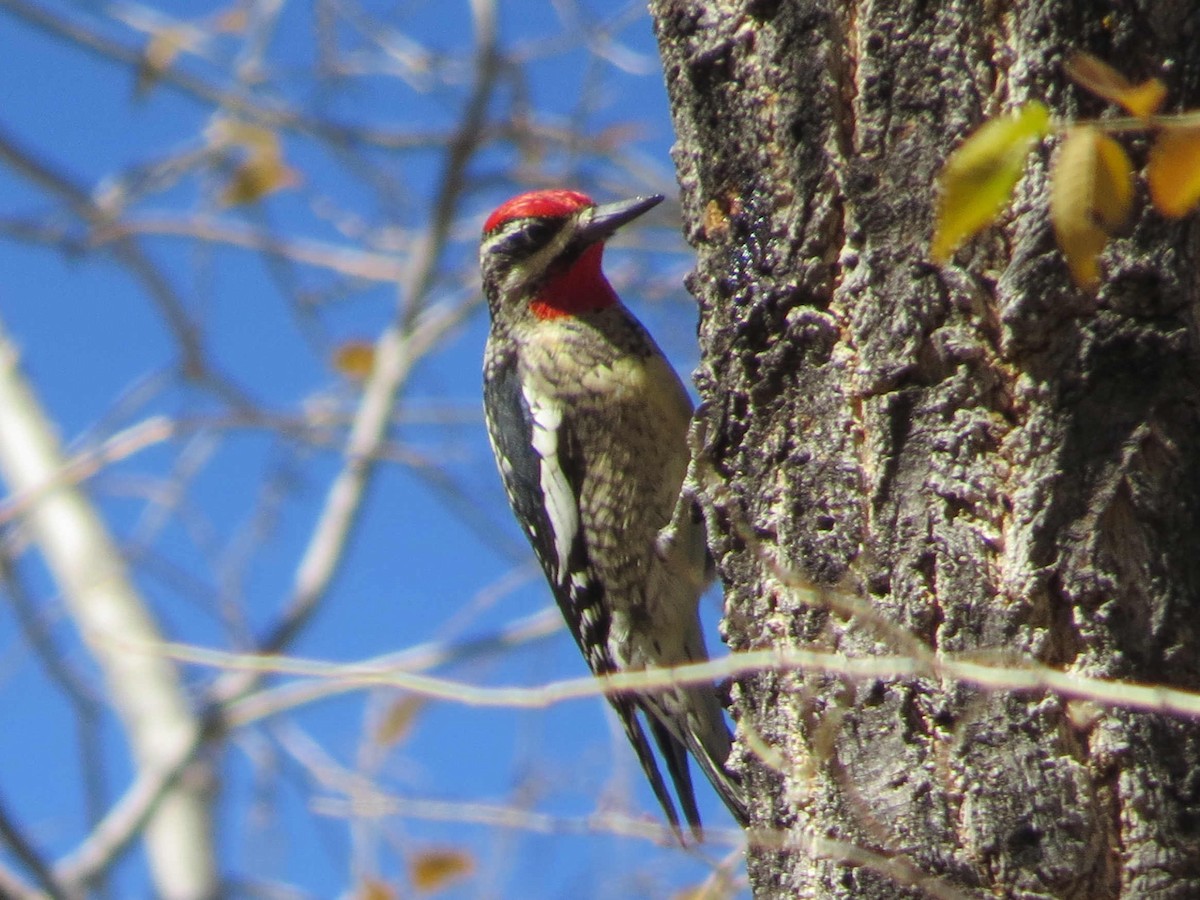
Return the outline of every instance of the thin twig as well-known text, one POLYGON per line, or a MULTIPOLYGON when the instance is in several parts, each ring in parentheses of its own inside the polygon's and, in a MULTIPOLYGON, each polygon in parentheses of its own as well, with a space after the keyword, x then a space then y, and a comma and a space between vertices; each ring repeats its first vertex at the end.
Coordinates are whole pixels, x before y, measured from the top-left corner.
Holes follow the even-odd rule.
POLYGON ((393 283, 399 280, 404 271, 403 265, 392 255, 366 251, 359 248, 297 238, 283 238, 259 228, 254 228, 242 223, 201 216, 175 217, 161 214, 126 217, 96 235, 96 240, 101 243, 131 235, 181 237, 242 248, 367 281, 393 283))
POLYGON ((939 656, 926 660, 900 655, 847 656, 823 651, 788 648, 735 653, 702 663, 617 673, 599 678, 587 676, 527 687, 492 687, 372 665, 327 662, 272 655, 237 654, 180 644, 145 644, 114 637, 125 653, 161 654, 180 661, 232 671, 332 679, 344 685, 346 690, 391 686, 425 697, 469 706, 538 709, 570 701, 621 692, 644 692, 685 685, 702 684, 771 671, 808 671, 860 681, 920 678, 966 684, 992 692, 1044 693, 1118 709, 1200 718, 1200 693, 1155 685, 1137 684, 1060 671, 1032 661, 1017 660, 989 663, 939 656))
MULTIPOLYGON (((199 374, 206 370, 198 331, 168 280, 153 263, 133 238, 125 237, 112 241, 112 253, 141 283, 166 321, 181 351, 184 372, 199 374)), ((111 212, 98 206, 88 193, 65 174, 54 169, 21 145, 17 139, 0 128, 0 159, 22 176, 63 200, 74 213, 92 228, 102 231, 112 220, 111 212)))
MULTIPOLYGON (((183 71, 177 64, 155 71, 158 83, 176 90, 193 99, 269 128, 278 128, 308 134, 332 144, 368 144, 390 150, 436 149, 445 145, 447 135, 440 132, 419 133, 383 130, 363 126, 345 125, 301 113, 279 102, 270 102, 249 96, 243 91, 223 88, 183 71)), ((125 45, 66 17, 57 15, 25 0, 0 0, 0 7, 30 25, 134 71, 144 65, 144 48, 125 45)))
MULTIPOLYGON (((493 633, 472 639, 451 642, 439 641, 416 645, 400 652, 375 658, 370 664, 387 670, 428 671, 468 660, 474 661, 534 643, 559 633, 563 627, 562 617, 557 608, 551 606, 525 618, 515 621, 493 633)), ((239 728, 286 711, 347 692, 345 686, 329 678, 312 678, 253 693, 228 707, 226 722, 230 727, 239 728)))
POLYGON ((90 827, 99 821, 107 804, 107 786, 105 761, 94 752, 99 745, 102 707, 92 685, 70 665, 55 642, 32 596, 9 554, 7 544, 0 542, 0 581, 11 599, 14 613, 22 632, 51 680, 56 683, 74 711, 78 734, 77 750, 80 758, 80 776, 82 781, 87 821, 90 827))
MULTIPOLYGON (((315 798, 309 806, 315 814, 339 817, 400 817, 420 820, 516 829, 548 835, 594 834, 601 833, 641 839, 663 846, 678 846, 677 836, 668 826, 649 818, 638 818, 612 813, 598 813, 584 817, 567 817, 521 809, 513 806, 403 798, 380 794, 369 799, 357 798, 315 798)), ((705 840, 732 846, 741 845, 744 839, 740 830, 705 828, 705 840)))
MULTIPOLYGON (((68 900, 68 896, 41 855, 26 838, 9 815, 4 802, 0 799, 0 841, 8 847, 16 857, 34 876, 52 900, 68 900)), ((23 895, 33 895, 33 890, 22 890, 23 895)), ((15 874, 9 879, 16 880, 15 874)))

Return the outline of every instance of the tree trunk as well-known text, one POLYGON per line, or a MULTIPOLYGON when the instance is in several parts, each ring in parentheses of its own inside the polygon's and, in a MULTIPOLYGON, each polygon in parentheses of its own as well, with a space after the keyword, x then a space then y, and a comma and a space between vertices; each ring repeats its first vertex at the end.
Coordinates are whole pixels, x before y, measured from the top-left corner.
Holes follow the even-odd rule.
MULTIPOLYGON (((699 385, 709 461, 722 490, 706 490, 720 524, 712 538, 726 588, 728 641, 735 650, 800 646, 861 658, 907 652, 901 629, 946 658, 1039 663, 1086 676, 1200 688, 1200 340, 1196 321, 1200 232, 1195 217, 1169 224, 1147 209, 1105 255, 1105 280, 1095 297, 1072 287, 1045 213, 1048 147, 1039 150, 1006 222, 979 237, 942 270, 927 262, 937 170, 967 131, 1018 103, 1040 98, 1060 117, 1095 116, 1106 108, 1067 84, 1061 70, 1068 52, 1085 49, 1137 80, 1158 73, 1171 87, 1169 109, 1200 107, 1200 8, 1192 1, 987 3, 653 0, 652 5, 670 93, 688 235, 699 256, 691 287, 701 306, 699 385), (825 603, 795 589, 786 573, 827 586, 825 603)), ((757 897, 887 898, 934 895, 1111 898, 1200 897, 1200 722, 1074 702, 1047 691, 1014 694, 926 678, 854 680, 813 671, 748 676, 733 687, 733 706, 754 812, 748 867, 757 897), (754 752, 749 733, 774 751, 754 752)))

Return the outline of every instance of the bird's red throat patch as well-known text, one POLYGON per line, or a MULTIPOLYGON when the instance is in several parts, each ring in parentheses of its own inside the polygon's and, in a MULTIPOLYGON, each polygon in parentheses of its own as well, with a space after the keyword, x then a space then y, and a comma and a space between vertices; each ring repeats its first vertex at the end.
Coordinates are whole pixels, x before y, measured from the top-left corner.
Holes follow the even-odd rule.
POLYGON ((601 266, 603 244, 597 243, 588 247, 570 267, 550 278, 541 288, 530 304, 530 309, 537 318, 543 320, 559 318, 603 309, 617 302, 617 295, 604 275, 601 266))

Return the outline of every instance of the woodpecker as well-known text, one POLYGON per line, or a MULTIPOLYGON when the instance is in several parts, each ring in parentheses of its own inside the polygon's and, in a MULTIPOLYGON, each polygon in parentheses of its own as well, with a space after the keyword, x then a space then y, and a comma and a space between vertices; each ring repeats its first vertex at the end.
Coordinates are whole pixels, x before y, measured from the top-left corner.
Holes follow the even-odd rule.
MULTIPOLYGON (((485 222, 480 254, 482 280, 491 320, 484 361, 484 402, 489 436, 510 504, 539 561, 566 622, 591 671, 597 675, 699 662, 708 659, 698 615, 699 598, 712 578, 703 520, 694 498, 683 488, 690 460, 687 437, 693 407, 682 383, 646 330, 619 299, 600 268, 604 242, 616 230, 661 202, 660 195, 601 205, 575 190, 542 190, 518 195, 497 208, 485 222)), ((678 815, 638 715, 642 715, 661 753, 679 804, 695 837, 702 837, 687 757, 689 750, 739 823, 748 821, 741 781, 725 769, 732 738, 713 684, 608 694, 657 799, 676 833, 682 837, 678 815)))

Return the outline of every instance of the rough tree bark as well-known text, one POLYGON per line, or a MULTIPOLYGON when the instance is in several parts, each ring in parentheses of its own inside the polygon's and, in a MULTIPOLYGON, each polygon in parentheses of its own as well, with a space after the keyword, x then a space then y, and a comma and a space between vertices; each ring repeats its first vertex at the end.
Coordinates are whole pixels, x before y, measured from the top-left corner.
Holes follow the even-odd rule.
MULTIPOLYGON (((1013 216, 939 270, 926 261, 938 167, 970 128, 1016 103, 1039 97, 1058 115, 1097 115, 1103 108, 1066 84, 1060 64, 1072 49, 1086 49, 1137 79, 1159 73, 1172 87, 1172 108, 1200 106, 1200 9, 1193 0, 1063 0, 1053 3, 773 0, 652 0, 678 140, 675 154, 690 239, 699 256, 691 287, 701 306, 699 386, 711 464, 727 491, 712 493, 721 527, 713 538, 726 588, 728 641, 736 650, 796 645, 862 657, 905 650, 876 623, 813 603, 782 583, 761 550, 815 583, 839 586, 943 655, 1035 661, 1092 676, 1200 689, 1200 353, 1197 219, 1169 225, 1147 211, 1106 256, 1106 281, 1095 297, 1072 288, 1046 219, 1046 149, 1022 185, 1013 216)), ((786 761, 778 778, 741 744, 758 826, 783 833, 752 836, 748 868, 758 897, 907 898, 956 887, 968 896, 1121 898, 1200 897, 1200 721, 1075 704, 1053 695, 992 692, 929 679, 859 681, 794 671, 750 677, 734 687, 734 713, 786 761), (872 852, 873 862, 812 845, 813 835, 872 852)))

